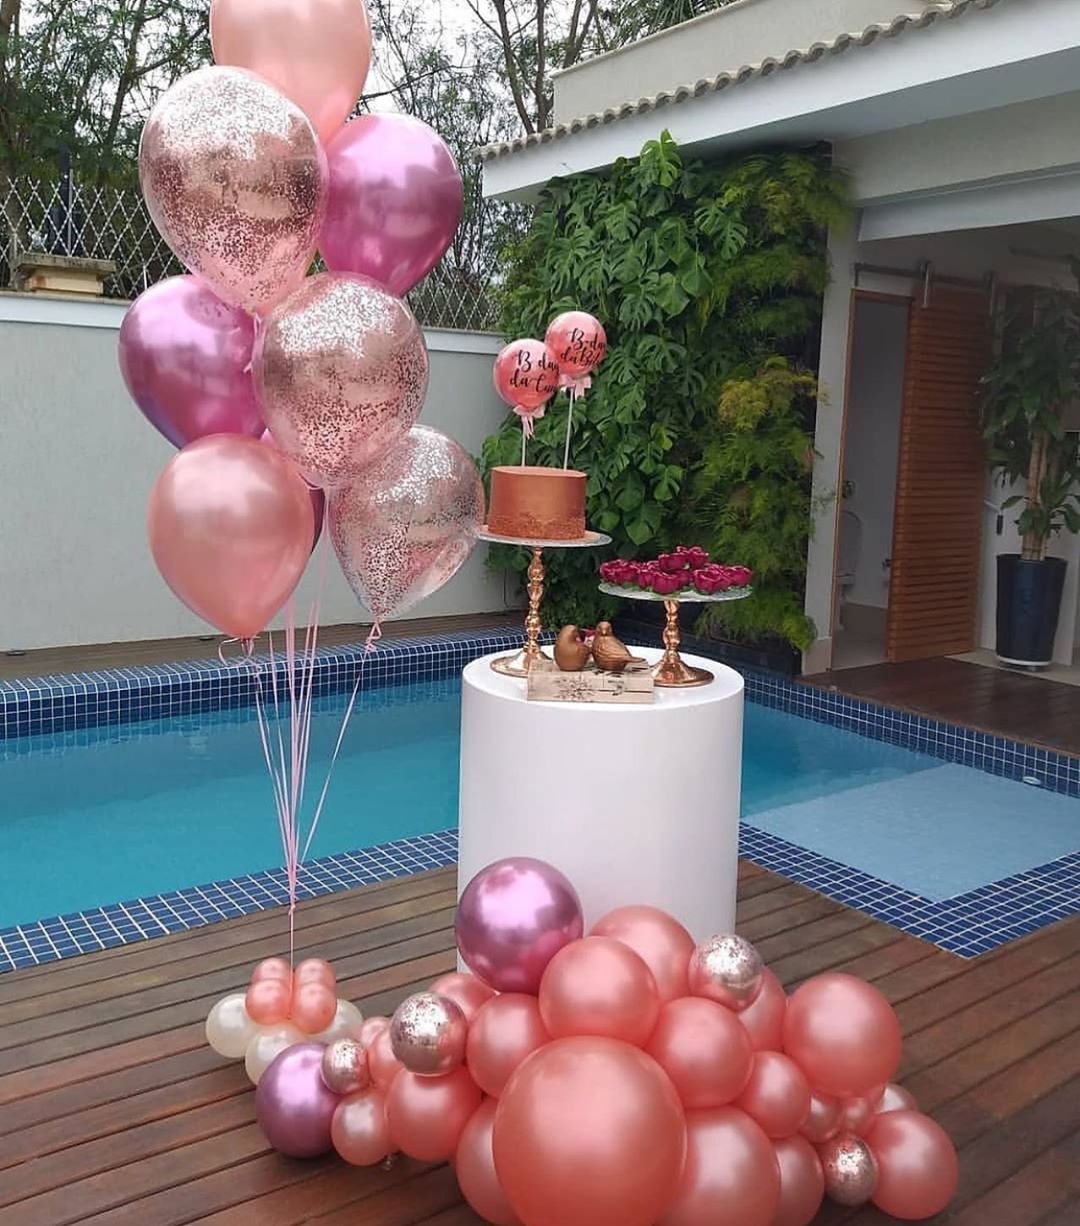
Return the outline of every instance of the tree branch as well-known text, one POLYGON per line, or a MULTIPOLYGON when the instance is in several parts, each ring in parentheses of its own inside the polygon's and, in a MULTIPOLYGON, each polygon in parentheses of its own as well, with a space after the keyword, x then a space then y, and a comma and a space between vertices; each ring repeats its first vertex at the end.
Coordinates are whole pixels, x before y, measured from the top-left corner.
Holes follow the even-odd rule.
POLYGON ((492 0, 498 20, 499 28, 499 37, 502 45, 504 61, 515 107, 527 133, 531 134, 536 131, 535 123, 525 104, 517 62, 510 33, 505 0, 492 0))

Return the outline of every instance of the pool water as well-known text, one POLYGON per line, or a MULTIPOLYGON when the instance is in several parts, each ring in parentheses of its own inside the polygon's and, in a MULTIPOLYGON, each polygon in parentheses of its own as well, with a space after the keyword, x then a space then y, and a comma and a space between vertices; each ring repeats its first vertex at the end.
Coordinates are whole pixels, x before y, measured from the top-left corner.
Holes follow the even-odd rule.
MULTIPOLYGON (((0 835, 5 854, 0 861, 0 928, 280 866, 281 852, 271 791, 251 709, 236 709, 0 742, 0 835)), ((454 827, 457 807, 460 682, 458 678, 374 689, 359 696, 337 763, 311 856, 318 857, 454 827)), ((750 820, 819 798, 893 781, 942 765, 935 759, 757 705, 747 703, 742 808, 750 820)), ((315 701, 308 786, 311 801, 317 797, 348 697, 338 694, 315 701)))

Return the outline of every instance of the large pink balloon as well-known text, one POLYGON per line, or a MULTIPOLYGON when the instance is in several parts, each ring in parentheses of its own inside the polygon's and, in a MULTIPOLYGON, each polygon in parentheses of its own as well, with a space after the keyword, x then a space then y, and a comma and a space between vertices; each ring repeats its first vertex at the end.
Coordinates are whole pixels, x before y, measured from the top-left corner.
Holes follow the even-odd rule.
POLYGON ((901 1056, 901 1033, 896 1014, 880 991, 859 978, 833 971, 807 980, 789 999, 784 1024, 784 1050, 800 1065, 813 1089, 844 1097, 863 1095, 893 1078, 901 1056))
POLYGON ((512 1207, 526 1226, 653 1226, 676 1189, 686 1153, 686 1130, 683 1111, 673 1087, 659 1066, 641 1050, 616 1040, 597 1037, 576 1037, 553 1041, 530 1056, 511 1079, 498 1103, 493 1139, 496 1170, 512 1207))
POLYGON ((810 1226, 820 1209, 824 1196, 824 1178, 820 1161, 812 1145, 802 1136, 792 1136, 773 1142, 780 1171, 780 1201, 771 1226, 810 1226))
POLYGON ((423 334, 405 303, 365 278, 346 274, 323 273, 311 278, 269 315, 256 343, 253 370, 256 393, 266 422, 277 444, 312 485, 328 488, 345 484, 402 442, 419 415, 428 386, 429 360, 423 334))
POLYGON ((661 1008, 655 980, 646 963, 626 945, 607 937, 589 937, 570 944, 558 952, 547 966, 539 988, 539 1008, 546 1030, 555 1038, 583 1035, 594 1035, 617 1039, 643 1047, 654 1029, 661 1008))
POLYGON ((690 957, 696 947, 692 936, 678 921, 660 909, 645 905, 629 905, 611 911, 594 924, 589 935, 613 938, 630 948, 642 958, 653 973, 662 1004, 689 994, 687 973, 690 957))
POLYGON ((326 1087, 321 1075, 323 1044, 306 1042, 294 1045, 279 1053, 262 1074, 255 1091, 256 1117, 270 1144, 281 1153, 294 1158, 315 1157, 332 1149, 332 1120, 340 1098, 326 1087))
POLYGON ((426 1077, 404 1070, 395 1077, 387 1093, 386 1115, 391 1139, 395 1147, 410 1156, 425 1162, 448 1161, 454 1154, 466 1124, 481 1103, 482 1093, 463 1066, 442 1076, 426 1077))
POLYGON ((783 1138, 795 1134, 806 1122, 810 1109, 810 1088, 800 1068, 793 1060, 779 1052, 763 1051, 755 1055, 749 1081, 735 1104, 754 1119, 771 1138, 783 1138))
POLYGON ((917 1111, 902 1109, 878 1115, 866 1138, 877 1162, 878 1178, 872 1201, 882 1211, 902 1220, 920 1220, 931 1217, 943 1210, 955 1195, 958 1179, 958 1160, 952 1141, 937 1122, 917 1111))
POLYGON ((351 113, 364 86, 370 64, 371 34, 364 0, 213 0, 210 12, 210 31, 215 63, 250 69, 271 82, 307 114, 322 140, 328 140, 351 113))
POLYGON ((471 971, 496 991, 537 993, 546 966, 561 948, 582 936, 583 919, 580 899, 570 881, 555 867, 543 861, 527 857, 513 857, 494 862, 478 872, 463 890, 454 919, 458 950, 471 971))
POLYGON ((550 1037, 543 1023, 536 998, 522 993, 505 993, 494 997, 481 1007, 470 1023, 467 1043, 466 1060, 473 1078, 486 1094, 500 1096, 511 1075, 532 1052, 547 1043, 550 1037))
POLYGON ((492 1226, 521 1226, 521 1219, 514 1213, 499 1180, 495 1167, 492 1141, 495 1115, 498 1104, 494 1099, 487 1099, 478 1109, 466 1125, 454 1156, 454 1169, 463 1198, 478 1215, 492 1226))
POLYGON ((673 1201, 657 1220, 658 1226, 770 1226, 779 1203, 780 1177, 774 1146, 756 1123, 740 1110, 729 1106, 691 1112, 687 1116, 687 1156, 684 1171, 673 1201))
POLYGON ((661 1011, 657 1023, 646 1048, 670 1077, 685 1106, 689 1109, 718 1107, 731 1102, 743 1091, 750 1076, 753 1057, 749 1039, 733 1013, 715 1002, 695 997, 686 997, 669 1002, 661 1011))
POLYGON ((264 311, 289 293, 304 278, 312 259, 326 207, 328 177, 325 157, 312 126, 302 111, 260 77, 237 68, 205 67, 180 79, 158 99, 143 129, 139 153, 140 182, 153 222, 183 265, 202 276, 220 298, 252 312, 264 311))
POLYGON ((463 191, 461 176, 451 152, 433 129, 418 119, 402 114, 386 112, 362 115, 345 126, 327 146, 330 181, 329 203, 319 242, 320 251, 329 269, 367 275, 394 294, 405 295, 433 269, 450 245, 462 215, 463 191))
POLYGON ((351 483, 331 491, 328 517, 331 540, 344 574, 356 596, 377 620, 403 615, 442 587, 458 570, 474 548, 484 515, 483 487, 473 459, 454 440, 427 426, 414 426, 403 442, 351 483))
POLYGON ((255 439, 232 435, 213 435, 188 445, 165 466, 150 495, 147 526, 151 550, 161 574, 175 594, 197 614, 228 635, 247 641, 262 631, 286 601, 302 575, 310 554, 314 520, 310 498, 303 482, 282 455, 255 439))
POLYGON ((751 1004, 737 1014, 739 1021, 747 1031, 755 1051, 768 1050, 778 1051, 782 1049, 783 1024, 787 1006, 787 997, 781 984, 773 972, 766 968, 762 972, 762 985, 760 991, 751 1004))
POLYGON ((121 325, 118 342, 120 369, 129 393, 150 423, 178 448, 209 434, 226 433, 260 436, 263 425, 251 382, 250 365, 255 333, 253 320, 247 313, 218 299, 205 283, 192 276, 171 277, 147 289, 129 308, 121 325))

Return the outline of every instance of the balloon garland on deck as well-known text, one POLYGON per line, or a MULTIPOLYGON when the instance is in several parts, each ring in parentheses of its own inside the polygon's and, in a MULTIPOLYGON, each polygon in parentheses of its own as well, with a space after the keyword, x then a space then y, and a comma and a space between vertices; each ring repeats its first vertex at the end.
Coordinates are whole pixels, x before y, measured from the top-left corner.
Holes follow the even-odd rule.
POLYGON ((736 934, 722 933, 698 944, 673 917, 649 906, 626 906, 607 914, 585 935, 580 900, 564 874, 540 860, 512 857, 478 872, 461 896, 455 921, 458 949, 471 973, 447 974, 400 1004, 392 1018, 361 1019, 356 1007, 336 997, 332 970, 324 961, 303 961, 293 974, 280 959, 259 964, 247 992, 220 1000, 207 1019, 208 1042, 223 1056, 241 1058, 255 1084, 257 1118, 272 1146, 297 1159, 335 1151, 348 1163, 370 1167, 400 1152, 424 1162, 452 1161, 463 1196, 481 1218, 497 1226, 809 1226, 827 1195, 844 1206, 871 1203, 900 1220, 923 1220, 943 1210, 957 1189, 958 1159, 946 1132, 918 1109, 911 1094, 893 1082, 901 1056, 901 1027, 879 990, 852 975, 830 972, 808 979, 789 998, 751 943, 736 934))

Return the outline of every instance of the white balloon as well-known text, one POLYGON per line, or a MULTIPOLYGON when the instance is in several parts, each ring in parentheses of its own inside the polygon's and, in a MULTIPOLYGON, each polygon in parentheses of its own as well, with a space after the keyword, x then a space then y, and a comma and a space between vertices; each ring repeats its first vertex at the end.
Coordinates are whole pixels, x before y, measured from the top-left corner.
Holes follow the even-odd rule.
POLYGON ((234 993, 223 998, 213 1006, 206 1020, 206 1036, 209 1044, 216 1053, 226 1058, 237 1059, 243 1058, 252 1039, 260 1028, 249 1016, 245 1009, 245 993, 234 993))
POLYGON ((308 1037, 289 1021, 274 1025, 260 1027, 258 1032, 251 1040, 245 1053, 245 1071, 253 1084, 257 1084, 265 1070, 281 1052, 295 1044, 306 1041, 308 1037))
POLYGON ((339 998, 337 1002, 337 1008, 334 1018, 328 1027, 317 1034, 310 1036, 311 1041, 329 1043, 338 1038, 351 1037, 356 1037, 354 1031, 358 1029, 364 1020, 361 1010, 352 1002, 339 998))

